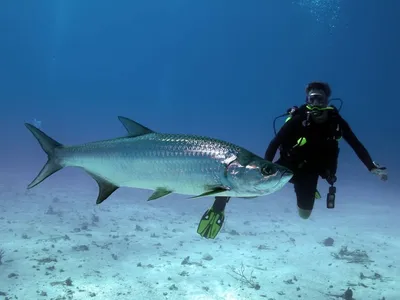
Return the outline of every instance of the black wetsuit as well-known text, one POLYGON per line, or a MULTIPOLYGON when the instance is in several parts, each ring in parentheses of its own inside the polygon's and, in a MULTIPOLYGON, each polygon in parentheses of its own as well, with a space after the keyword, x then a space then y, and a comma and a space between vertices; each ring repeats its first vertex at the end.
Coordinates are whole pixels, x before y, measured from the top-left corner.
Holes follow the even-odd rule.
POLYGON ((279 147, 280 149, 280 157, 275 163, 287 167, 293 171, 294 175, 290 182, 294 184, 294 188, 297 198, 298 207, 305 210, 312 210, 314 205, 315 195, 319 176, 325 179, 335 177, 339 152, 338 141, 342 136, 369 170, 376 168, 368 152, 355 135, 348 124, 339 114, 336 110, 332 110, 327 120, 323 123, 317 124, 313 122, 311 118, 307 119, 306 108, 304 106, 299 109, 302 111, 294 115, 290 120, 285 123, 275 137, 270 143, 265 154, 265 159, 272 162, 279 147), (301 146, 296 145, 300 138, 306 138, 305 144, 301 146))

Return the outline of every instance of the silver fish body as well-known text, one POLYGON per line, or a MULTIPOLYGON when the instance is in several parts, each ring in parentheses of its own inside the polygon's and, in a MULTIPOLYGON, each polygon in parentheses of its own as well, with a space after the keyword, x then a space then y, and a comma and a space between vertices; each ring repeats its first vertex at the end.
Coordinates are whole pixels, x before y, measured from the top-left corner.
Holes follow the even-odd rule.
POLYGON ((287 169, 267 161, 239 146, 223 141, 206 137, 190 135, 157 133, 129 119, 120 117, 121 121, 129 132, 129 136, 72 146, 63 146, 46 135, 34 126, 27 124, 28 129, 32 132, 49 156, 48 162, 39 174, 28 187, 32 188, 49 176, 64 167, 81 167, 97 181, 100 190, 97 203, 101 203, 119 187, 128 187, 155 190, 149 200, 157 199, 172 193, 176 193, 194 196, 212 196, 255 197, 269 194, 278 190, 291 179, 292 173, 287 169))

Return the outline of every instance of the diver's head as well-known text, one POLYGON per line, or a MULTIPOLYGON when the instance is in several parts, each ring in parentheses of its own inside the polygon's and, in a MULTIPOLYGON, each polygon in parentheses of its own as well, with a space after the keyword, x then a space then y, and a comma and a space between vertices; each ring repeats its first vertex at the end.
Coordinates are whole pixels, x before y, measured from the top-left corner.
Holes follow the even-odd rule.
POLYGON ((328 107, 329 102, 329 98, 331 95, 331 90, 330 86, 326 83, 320 82, 312 82, 307 85, 306 90, 306 98, 307 108, 310 114, 313 121, 317 123, 321 123, 325 122, 328 118, 329 114, 328 107))
POLYGON ((227 171, 227 178, 234 191, 241 197, 250 197, 266 195, 279 190, 292 178, 293 174, 290 170, 284 167, 265 160, 255 156, 254 160, 246 165, 241 165, 237 160, 229 165, 227 171))
POLYGON ((327 83, 319 82, 312 82, 307 85, 306 90, 306 101, 307 105, 312 106, 314 106, 322 108, 327 107, 329 102, 329 98, 331 95, 331 91, 330 87, 327 83))

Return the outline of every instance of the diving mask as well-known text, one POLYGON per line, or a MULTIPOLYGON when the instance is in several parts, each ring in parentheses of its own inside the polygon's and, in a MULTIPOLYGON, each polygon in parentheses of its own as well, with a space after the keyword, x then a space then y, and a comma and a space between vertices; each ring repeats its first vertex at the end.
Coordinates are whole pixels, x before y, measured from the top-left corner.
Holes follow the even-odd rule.
POLYGON ((312 90, 308 93, 307 98, 307 104, 311 106, 320 107, 318 108, 323 108, 328 106, 328 99, 324 91, 320 90, 312 90))
POLYGON ((308 93, 307 98, 307 106, 306 106, 313 120, 317 123, 321 123, 325 122, 328 118, 328 111, 334 108, 329 106, 328 107, 329 102, 327 97, 324 91, 320 90, 312 90, 308 93))

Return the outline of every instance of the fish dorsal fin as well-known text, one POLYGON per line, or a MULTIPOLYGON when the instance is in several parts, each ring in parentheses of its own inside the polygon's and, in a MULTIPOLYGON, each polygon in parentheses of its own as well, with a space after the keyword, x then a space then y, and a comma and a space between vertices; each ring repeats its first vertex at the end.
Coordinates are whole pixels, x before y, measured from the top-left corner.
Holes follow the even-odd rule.
POLYGON ((130 119, 125 117, 119 116, 118 118, 128 132, 129 136, 134 137, 143 135, 151 133, 155 132, 154 131, 130 119))

